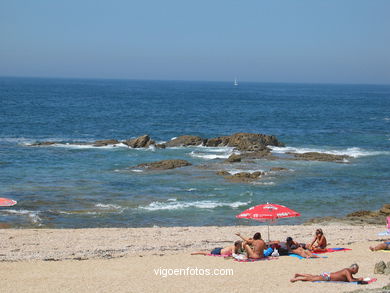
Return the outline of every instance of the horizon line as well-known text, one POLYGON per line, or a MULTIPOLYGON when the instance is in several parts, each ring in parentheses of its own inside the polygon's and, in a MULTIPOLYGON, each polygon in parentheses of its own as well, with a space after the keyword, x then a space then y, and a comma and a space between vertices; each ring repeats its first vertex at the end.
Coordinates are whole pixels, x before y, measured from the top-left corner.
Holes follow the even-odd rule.
MULTIPOLYGON (((234 83, 234 78, 231 80, 201 80, 193 79, 195 80, 181 79, 151 79, 128 78, 106 77, 69 77, 47 76, 24 76, 0 75, 0 78, 29 79, 47 79, 80 80, 96 80, 129 81, 147 81, 170 82, 199 82, 222 83, 234 83)), ((297 82, 291 81, 249 81, 237 79, 240 83, 248 83, 271 84, 301 84, 324 85, 369 85, 386 86, 390 86, 390 83, 371 83, 367 82, 363 83, 345 82, 328 82, 324 81, 310 82, 301 81, 297 82)))

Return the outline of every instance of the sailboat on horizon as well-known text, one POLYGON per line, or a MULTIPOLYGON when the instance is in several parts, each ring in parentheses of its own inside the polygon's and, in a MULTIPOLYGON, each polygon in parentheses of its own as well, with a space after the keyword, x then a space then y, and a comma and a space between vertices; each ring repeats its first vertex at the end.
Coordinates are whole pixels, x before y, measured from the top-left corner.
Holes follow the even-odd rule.
POLYGON ((234 80, 234 86, 238 86, 238 81, 236 77, 234 80))

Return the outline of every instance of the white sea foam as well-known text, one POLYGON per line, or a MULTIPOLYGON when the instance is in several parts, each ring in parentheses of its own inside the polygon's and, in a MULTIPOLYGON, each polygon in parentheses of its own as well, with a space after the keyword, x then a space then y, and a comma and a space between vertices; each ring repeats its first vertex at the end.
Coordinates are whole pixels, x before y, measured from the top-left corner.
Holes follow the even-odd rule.
POLYGON ((69 143, 65 143, 63 144, 59 144, 47 145, 50 147, 57 147, 73 149, 109 149, 124 148, 128 148, 128 146, 122 143, 115 144, 111 145, 103 146, 95 146, 92 144, 83 144, 69 143))
POLYGON ((234 209, 243 206, 247 205, 251 202, 232 202, 234 203, 221 202, 205 200, 206 201, 185 202, 173 201, 175 202, 168 201, 170 202, 160 202, 156 201, 151 203, 148 205, 143 207, 139 207, 139 209, 143 209, 151 211, 164 210, 174 210, 190 208, 209 209, 213 209, 219 207, 230 207, 234 209))
POLYGON ((140 173, 144 172, 144 170, 138 169, 132 169, 131 171, 133 172, 140 173))
POLYGON ((103 209, 118 210, 124 209, 121 206, 112 204, 105 204, 99 203, 95 205, 95 207, 103 209))
POLYGON ((253 185, 267 185, 265 186, 270 185, 275 185, 275 182, 271 181, 267 182, 257 181, 256 182, 252 182, 253 185))
POLYGON ((357 147, 353 147, 345 149, 335 149, 331 150, 331 149, 311 148, 307 148, 285 147, 269 147, 271 148, 273 153, 285 153, 289 152, 298 153, 315 152, 328 154, 339 155, 345 155, 356 158, 361 157, 368 156, 385 155, 389 155, 390 153, 389 151, 370 151, 362 149, 357 147))
POLYGON ((227 169, 226 171, 230 173, 232 175, 236 175, 234 174, 245 172, 249 173, 260 172, 265 172, 265 170, 259 169, 254 170, 253 168, 253 170, 245 169, 227 169))
POLYGON ((191 188, 187 189, 187 191, 192 192, 192 191, 196 191, 198 189, 196 188, 191 188))
POLYGON ((2 210, 1 213, 5 213, 19 215, 26 216, 29 218, 32 223, 36 224, 41 225, 41 219, 39 216, 39 211, 20 210, 6 209, 4 210, 2 210))
POLYGON ((230 147, 213 148, 209 147, 196 147, 196 151, 191 151, 189 155, 192 157, 201 158, 206 160, 221 159, 225 159, 229 158, 230 155, 235 154, 239 154, 239 152, 230 147))

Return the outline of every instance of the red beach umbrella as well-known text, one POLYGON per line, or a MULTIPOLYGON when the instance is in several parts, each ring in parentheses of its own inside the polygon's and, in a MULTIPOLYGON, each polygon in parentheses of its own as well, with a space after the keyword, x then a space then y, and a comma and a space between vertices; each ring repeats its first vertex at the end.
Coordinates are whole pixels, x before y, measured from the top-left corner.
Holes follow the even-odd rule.
POLYGON ((7 207, 15 205, 18 202, 16 201, 11 199, 5 198, 0 198, 0 206, 7 207))
MULTIPOLYGON (((301 214, 293 210, 282 205, 274 204, 267 203, 267 204, 258 205, 250 208, 242 212, 236 216, 236 218, 247 219, 251 219, 261 221, 275 221, 280 218, 297 217, 301 214)), ((269 223, 268 226, 268 240, 270 239, 269 234, 269 223)))

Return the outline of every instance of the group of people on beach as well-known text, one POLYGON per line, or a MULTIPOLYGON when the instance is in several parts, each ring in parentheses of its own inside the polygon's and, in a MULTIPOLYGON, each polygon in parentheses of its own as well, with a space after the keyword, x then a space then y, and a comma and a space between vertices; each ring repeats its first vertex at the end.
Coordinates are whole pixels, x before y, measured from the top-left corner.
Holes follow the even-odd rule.
POLYGON ((242 255, 247 258, 254 259, 259 259, 270 255, 275 251, 279 255, 296 254, 305 258, 311 258, 318 257, 312 252, 318 252, 326 250, 327 241, 322 229, 317 229, 313 240, 309 244, 295 242, 292 237, 287 237, 285 241, 273 241, 265 242, 261 237, 261 233, 258 232, 254 234, 252 238, 243 237, 239 232, 235 234, 242 239, 237 241, 232 245, 224 248, 220 247, 214 249, 210 252, 201 251, 192 253, 192 255, 223 255, 230 256, 242 255))
MULTIPOLYGON (((271 241, 265 242, 262 238, 259 232, 255 233, 251 239, 243 236, 239 233, 235 234, 242 239, 241 240, 235 241, 233 245, 228 246, 224 248, 220 247, 214 249, 210 252, 200 251, 192 253, 192 255, 211 255, 232 256, 238 259, 243 259, 240 257, 257 260, 272 255, 277 251, 277 255, 281 255, 296 254, 304 258, 312 258, 319 257, 314 253, 319 252, 327 252, 327 240, 322 230, 320 228, 315 231, 315 234, 313 240, 307 244, 294 241, 292 237, 287 237, 285 242, 277 241, 271 241)), ((290 281, 292 282, 303 281, 332 281, 353 282, 357 282, 361 284, 367 284, 367 281, 362 278, 354 278, 353 275, 357 273, 360 267, 355 263, 349 267, 335 272, 325 272, 319 275, 305 274, 296 273, 290 281)), ((384 242, 374 247, 370 247, 370 251, 385 250, 390 250, 390 242, 384 242)))

